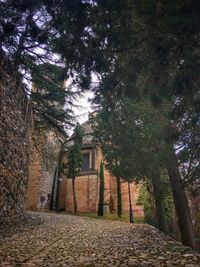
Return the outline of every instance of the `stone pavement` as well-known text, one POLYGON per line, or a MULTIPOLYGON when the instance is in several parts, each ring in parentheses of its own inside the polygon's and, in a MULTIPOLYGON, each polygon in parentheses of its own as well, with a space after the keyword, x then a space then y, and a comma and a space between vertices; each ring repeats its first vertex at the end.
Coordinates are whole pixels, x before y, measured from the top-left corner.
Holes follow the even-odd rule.
POLYGON ((59 266, 100 267, 106 267, 119 266, 124 267, 128 266, 132 267, 161 266, 166 266, 170 267, 175 266, 196 267, 200 266, 200 254, 193 252, 189 248, 182 246, 177 242, 160 233, 154 228, 148 225, 140 224, 130 225, 126 223, 93 219, 82 217, 59 214, 35 213, 28 213, 28 219, 2 230, 0 227, 0 266, 24 266, 30 267, 39 266, 50 266, 54 267, 59 266))

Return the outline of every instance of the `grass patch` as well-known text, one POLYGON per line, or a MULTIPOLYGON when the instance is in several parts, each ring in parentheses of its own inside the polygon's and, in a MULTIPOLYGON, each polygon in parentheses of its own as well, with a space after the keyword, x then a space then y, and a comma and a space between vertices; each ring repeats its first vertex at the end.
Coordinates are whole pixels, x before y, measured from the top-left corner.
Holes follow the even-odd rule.
MULTIPOLYGON (((117 214, 104 214, 104 216, 99 216, 95 213, 82 213, 77 216, 87 217, 91 218, 104 220, 117 221, 125 222, 129 223, 129 214, 124 214, 120 217, 117 216, 117 214)), ((144 222, 143 218, 134 218, 134 223, 144 223, 144 222)))

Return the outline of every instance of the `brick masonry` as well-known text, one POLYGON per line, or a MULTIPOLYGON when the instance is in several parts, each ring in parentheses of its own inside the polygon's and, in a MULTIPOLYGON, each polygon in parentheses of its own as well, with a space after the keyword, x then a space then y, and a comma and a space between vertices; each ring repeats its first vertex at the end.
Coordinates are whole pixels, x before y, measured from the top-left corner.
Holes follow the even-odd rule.
POLYGON ((31 126, 31 110, 21 79, 15 75, 15 72, 10 61, 0 52, 0 113, 0 134, 1 138, 0 143, 0 221, 8 221, 23 212, 24 208, 25 196, 27 187, 29 152, 29 146, 31 126))
MULTIPOLYGON (((96 173, 93 171, 86 173, 82 172, 75 180, 76 194, 78 205, 78 212, 97 212, 98 208, 99 194, 99 177, 100 163, 102 159, 102 155, 100 147, 96 146, 95 148, 96 152, 96 163, 95 165, 96 173)), ((116 177, 111 174, 108 170, 104 170, 104 206, 105 212, 117 212, 117 190, 116 177)), ((131 196, 133 207, 134 217, 144 217, 143 206, 139 205, 135 205, 139 194, 140 186, 135 184, 136 183, 131 183, 131 196)), ((67 212, 73 212, 73 204, 72 183, 72 179, 66 177, 66 199, 65 208, 67 212)), ((123 212, 126 213, 129 211, 128 186, 128 184, 121 179, 121 184, 122 202, 123 212)), ((88 149, 87 148, 87 152, 91 151, 91 155, 94 148, 88 149)))
MULTIPOLYGON (((51 133, 44 132, 35 134, 36 144, 32 142, 31 157, 29 168, 29 180, 26 204, 27 209, 32 210, 48 210, 49 208, 48 196, 51 195, 54 182, 54 175, 58 157, 59 148, 59 144, 52 138, 51 133)), ((75 180, 76 194, 78 206, 78 212, 97 212, 99 199, 99 177, 100 163, 102 159, 102 155, 100 147, 90 143, 90 139, 86 138, 86 144, 89 139, 89 144, 83 147, 82 153, 89 153, 89 159, 90 171, 82 172, 80 174, 75 180), (93 166, 94 162, 93 158, 95 154, 95 166, 93 166)), ((63 174, 58 177, 57 178, 54 189, 53 199, 58 201, 58 205, 53 205, 54 210, 57 206, 59 210, 64 210, 67 212, 73 212, 73 200, 72 179, 63 174), (59 189, 57 191, 57 184, 59 189)), ((116 178, 107 170, 104 171, 105 183, 105 191, 104 204, 105 212, 117 212, 117 191, 116 178)), ((140 186, 133 183, 131 185, 131 196, 133 204, 133 209, 135 217, 143 217, 143 207, 135 204, 138 197, 140 186)), ((121 180, 122 204, 124 214, 129 211, 128 186, 129 185, 121 180)), ((65 165, 67 161, 67 153, 64 153, 62 157, 62 161, 65 165)), ((87 123, 83 123, 87 131, 91 130, 87 123)))

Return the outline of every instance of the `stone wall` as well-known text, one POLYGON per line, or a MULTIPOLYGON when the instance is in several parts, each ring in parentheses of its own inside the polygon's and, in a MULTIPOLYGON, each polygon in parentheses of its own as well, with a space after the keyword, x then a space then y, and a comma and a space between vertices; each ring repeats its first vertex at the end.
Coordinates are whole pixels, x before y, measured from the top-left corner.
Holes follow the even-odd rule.
POLYGON ((31 109, 27 97, 20 79, 15 73, 10 61, 0 52, 0 134, 1 138, 0 143, 0 221, 8 221, 17 215, 19 215, 24 209, 25 197, 27 186, 29 151, 29 142, 31 119, 31 109))
MULTIPOLYGON (((28 169, 29 167, 28 184, 26 199, 26 209, 29 210, 33 210, 33 211, 37 210, 38 202, 39 202, 40 186, 42 171, 42 156, 41 152, 35 142, 37 141, 31 137, 30 148, 31 153, 28 169)), ((38 141, 37 144, 38 146, 38 141)))
POLYGON ((42 152, 42 172, 40 186, 38 209, 43 209, 48 210, 50 202, 53 186, 55 170, 57 166, 58 162, 58 155, 61 148, 61 146, 55 134, 50 131, 47 131, 46 134, 45 141, 42 152), (42 205, 41 201, 42 197, 44 201, 42 205))
POLYGON ((54 175, 57 163, 58 158, 58 154, 60 147, 58 140, 52 132, 45 130, 39 131, 35 129, 32 134, 32 138, 30 150, 31 151, 29 168, 28 187, 26 199, 26 210, 48 210, 49 208, 50 201, 54 179, 54 175))

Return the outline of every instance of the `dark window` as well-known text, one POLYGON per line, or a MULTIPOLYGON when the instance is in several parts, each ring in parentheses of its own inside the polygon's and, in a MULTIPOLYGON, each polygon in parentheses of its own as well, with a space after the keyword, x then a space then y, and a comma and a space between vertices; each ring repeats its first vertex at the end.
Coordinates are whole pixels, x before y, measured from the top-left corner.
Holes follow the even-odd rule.
POLYGON ((92 170, 95 170, 96 158, 96 152, 94 148, 92 151, 92 170))
POLYGON ((84 153, 83 156, 83 164, 81 170, 82 171, 89 171, 89 153, 84 153))

